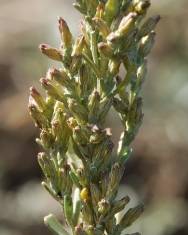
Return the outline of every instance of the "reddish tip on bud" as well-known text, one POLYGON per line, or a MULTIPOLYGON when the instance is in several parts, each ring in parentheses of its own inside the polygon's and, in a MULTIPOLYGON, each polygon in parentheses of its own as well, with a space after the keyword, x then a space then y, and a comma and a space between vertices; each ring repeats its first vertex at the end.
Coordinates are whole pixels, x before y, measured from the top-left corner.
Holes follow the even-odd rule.
POLYGON ((45 102, 43 98, 40 94, 36 89, 37 88, 31 87, 30 88, 30 95, 35 102, 39 108, 39 109, 44 110, 45 108, 45 102))
POLYGON ((72 45, 72 35, 66 22, 62 17, 59 17, 58 21, 59 23, 59 29, 61 36, 62 41, 65 48, 66 49, 70 48, 72 45))
POLYGON ((43 54, 44 54, 50 58, 57 61, 62 61, 62 56, 60 51, 55 48, 52 47, 46 44, 42 44, 38 46, 40 47, 39 48, 43 54))
POLYGON ((67 26, 67 24, 65 20, 61 17, 58 18, 59 25, 60 31, 63 27, 67 26))
POLYGON ((36 89, 36 88, 32 86, 33 87, 30 87, 29 91, 30 89, 30 93, 32 97, 40 95, 40 94, 36 89))
POLYGON ((39 46, 39 50, 40 49, 43 54, 47 48, 48 50, 49 46, 46 44, 40 44, 39 46))
POLYGON ((49 84, 49 80, 45 78, 41 78, 40 81, 43 86, 48 86, 49 84))
POLYGON ((98 45, 99 52, 106 56, 110 58, 113 57, 113 51, 111 47, 106 43, 102 42, 101 41, 98 45))

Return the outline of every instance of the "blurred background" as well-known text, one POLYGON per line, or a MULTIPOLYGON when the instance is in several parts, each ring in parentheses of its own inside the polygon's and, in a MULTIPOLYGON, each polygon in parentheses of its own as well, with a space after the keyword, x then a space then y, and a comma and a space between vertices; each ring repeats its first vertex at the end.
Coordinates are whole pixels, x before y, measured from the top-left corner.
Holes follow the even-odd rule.
MULTIPOLYGON (((144 235, 188 235, 188 29, 187 25, 188 19, 188 0, 152 0, 153 5, 150 14, 161 13, 162 19, 157 29, 157 37, 156 44, 149 59, 149 68, 148 79, 143 89, 144 101, 144 112, 145 116, 143 125, 134 143, 134 154, 127 164, 125 175, 122 181, 121 194, 129 194, 133 199, 130 205, 134 205, 139 201, 144 201, 146 208, 144 215, 128 232, 138 230, 144 235)), ((32 122, 27 110, 28 90, 31 85, 39 86, 39 78, 44 75, 51 62, 40 54, 37 48, 41 41, 55 46, 59 45, 59 37, 57 25, 57 16, 62 16, 69 24, 74 35, 79 35, 80 15, 73 9, 71 0, 0 0, 0 235, 46 235, 51 234, 43 224, 43 217, 49 213, 59 214, 61 219, 61 210, 54 200, 48 195, 40 185, 41 175, 36 159, 37 153, 39 149, 34 140, 38 133, 32 122)), ((121 127, 117 116, 111 112, 108 124, 113 126, 115 138, 120 134, 121 127)))

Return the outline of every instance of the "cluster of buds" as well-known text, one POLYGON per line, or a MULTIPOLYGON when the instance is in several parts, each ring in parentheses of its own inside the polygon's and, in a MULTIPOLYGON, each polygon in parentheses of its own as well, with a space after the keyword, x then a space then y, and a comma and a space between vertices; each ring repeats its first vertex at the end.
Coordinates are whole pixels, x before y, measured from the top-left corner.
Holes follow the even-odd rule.
POLYGON ((160 18, 159 16, 154 16, 144 20, 150 4, 150 0, 77 0, 74 6, 84 15, 81 27, 81 36, 74 40, 69 28, 63 19, 59 17, 59 28, 61 39, 61 45, 59 49, 44 44, 40 45, 41 52, 51 59, 60 62, 60 68, 50 68, 45 77, 40 79, 41 84, 46 93, 45 99, 34 87, 30 89, 29 109, 31 115, 40 131, 40 137, 36 141, 45 151, 38 154, 38 161, 43 172, 44 176, 43 186, 60 204, 63 210, 65 221, 70 229, 65 229, 61 223, 52 214, 44 218, 46 223, 57 235, 101 235, 106 234, 119 235, 136 220, 143 211, 143 205, 130 208, 118 222, 117 216, 127 205, 130 199, 127 195, 118 201, 117 195, 120 182, 124 172, 125 164, 132 151, 130 145, 134 139, 142 122, 143 117, 142 108, 142 99, 139 94, 146 75, 147 57, 154 43, 155 34, 154 30, 160 18), (119 115, 124 129, 121 135, 116 155, 114 155, 114 147, 111 137, 111 129, 105 126, 105 119, 112 106, 119 115), (124 67, 126 72, 125 77, 120 77, 120 67, 124 67))

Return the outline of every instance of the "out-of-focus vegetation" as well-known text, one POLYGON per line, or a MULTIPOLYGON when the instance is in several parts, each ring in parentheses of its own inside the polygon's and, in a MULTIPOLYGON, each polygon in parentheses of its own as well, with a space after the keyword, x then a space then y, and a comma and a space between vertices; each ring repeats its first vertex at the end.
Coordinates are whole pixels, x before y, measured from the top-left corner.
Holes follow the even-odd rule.
MULTIPOLYGON (((157 41, 150 60, 148 79, 144 87, 145 107, 145 116, 144 123, 134 144, 134 154, 128 162, 120 193, 127 193, 137 200, 144 200, 146 207, 145 215, 137 223, 138 229, 145 235, 180 235, 188 234, 188 137, 188 42, 188 29, 187 25, 188 15, 188 0, 153 0, 152 13, 161 13, 162 19, 158 27, 157 41)), ((42 217, 50 212, 56 213, 60 212, 59 208, 45 191, 40 186, 40 172, 35 157, 39 148, 33 141, 37 133, 27 112, 28 87, 35 82, 38 87, 38 80, 45 72, 50 62, 37 51, 38 44, 44 41, 54 46, 58 45, 59 37, 57 27, 57 16, 61 15, 66 19, 75 35, 78 34, 79 14, 74 11, 70 0, 34 0, 29 2, 22 0, 0 0, 0 107, 0 206, 1 210, 0 217, 0 235, 11 235, 50 234, 43 225, 42 217)), ((121 129, 118 118, 111 112, 109 120, 113 125, 114 137, 121 129)))

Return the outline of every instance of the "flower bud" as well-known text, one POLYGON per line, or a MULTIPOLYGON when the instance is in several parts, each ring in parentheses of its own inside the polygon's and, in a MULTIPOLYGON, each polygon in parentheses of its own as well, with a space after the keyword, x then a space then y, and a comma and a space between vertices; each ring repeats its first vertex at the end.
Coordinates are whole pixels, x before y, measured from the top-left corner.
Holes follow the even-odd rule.
POLYGON ((113 100, 113 106, 117 112, 121 113, 122 115, 126 115, 128 111, 128 109, 127 105, 117 98, 114 97, 113 100))
POLYGON ((111 76, 116 76, 119 72, 120 67, 121 63, 120 61, 112 60, 110 60, 109 65, 109 72, 113 75, 111 76))
POLYGON ((129 13, 129 15, 125 16, 120 23, 118 30, 115 33, 116 35, 120 37, 123 36, 127 36, 129 32, 133 30, 135 25, 135 21, 137 17, 137 14, 135 13, 129 13))
POLYGON ((72 35, 67 24, 63 18, 61 17, 60 16, 58 21, 59 23, 59 30, 61 34, 61 39, 65 48, 65 49, 69 49, 72 45, 72 35))
POLYGON ((117 194, 117 190, 122 176, 122 167, 117 163, 116 163, 112 166, 109 178, 109 183, 108 188, 106 193, 106 197, 110 200, 114 198, 115 198, 116 194, 117 194))
POLYGON ((146 21, 142 26, 140 29, 139 36, 139 38, 141 38, 145 36, 155 29, 156 26, 160 19, 160 15, 156 15, 156 16, 151 17, 148 19, 146 21))
POLYGON ((55 48, 52 47, 46 44, 41 44, 39 47, 39 48, 43 54, 44 54, 48 57, 53 60, 60 61, 62 62, 62 58, 63 60, 61 52, 55 48))
POLYGON ((76 57, 81 55, 84 47, 85 45, 85 40, 84 36, 82 36, 77 39, 73 48, 73 51, 71 56, 73 57, 76 56, 76 57))
POLYGON ((104 98, 100 103, 100 110, 98 116, 99 114, 99 120, 102 122, 105 118, 110 109, 112 105, 112 99, 108 97, 109 98, 104 98))
POLYGON ((106 43, 102 42, 101 41, 98 45, 99 52, 109 58, 113 57, 113 51, 111 47, 112 46, 110 46, 106 43))
POLYGON ((125 197, 120 200, 114 202, 111 209, 111 214, 114 215, 123 210, 128 203, 129 203, 130 199, 127 195, 126 197, 125 197))
POLYGON ((76 117, 79 121, 83 121, 82 122, 87 120, 88 118, 87 109, 82 105, 78 103, 73 99, 69 98, 68 101, 68 106, 70 110, 76 117))
POLYGON ((151 4, 149 0, 138 0, 138 4, 137 2, 135 6, 134 5, 134 10, 139 14, 141 15, 146 13, 147 10, 151 4))
POLYGON ((141 39, 140 47, 139 50, 139 54, 144 57, 146 57, 150 52, 154 44, 155 40, 156 33, 152 31, 151 33, 141 39))
POLYGON ((132 223, 136 221, 141 214, 142 214, 144 209, 143 205, 140 205, 134 208, 130 208, 122 218, 119 224, 119 225, 122 229, 122 230, 130 226, 131 224, 132 226, 132 223))
POLYGON ((75 89, 74 88, 74 84, 73 86, 72 82, 67 74, 64 70, 51 69, 50 73, 52 78, 53 79, 58 83, 63 86, 67 88, 69 90, 75 89))
POLYGON ((101 197, 101 193, 97 185, 95 184, 90 184, 90 188, 92 200, 92 203, 95 209, 97 208, 98 202, 99 202, 101 197))
POLYGON ((103 2, 99 2, 98 7, 97 5, 95 17, 98 18, 103 18, 105 7, 104 3, 103 2))
POLYGON ((110 33, 110 29, 106 23, 105 21, 100 18, 95 17, 94 19, 93 17, 93 20, 99 31, 99 32, 103 38, 103 39, 107 39, 106 38, 110 33))
POLYGON ((45 110, 46 106, 45 102, 43 98, 37 90, 33 87, 31 87, 30 90, 30 95, 33 99, 37 105, 40 110, 43 111, 45 110))
POLYGON ((29 108, 29 112, 31 116, 35 122, 36 126, 38 126, 40 128, 46 127, 48 126, 48 122, 46 118, 43 113, 39 111, 35 104, 29 103, 28 108, 29 108))
POLYGON ((107 0, 106 5, 105 3, 105 8, 104 17, 105 19, 108 23, 110 25, 112 21, 117 15, 120 9, 120 0, 107 0))
POLYGON ((50 80, 45 78, 41 78, 40 80, 42 87, 46 90, 48 95, 51 96, 59 101, 61 101, 65 104, 66 104, 66 100, 62 93, 53 82, 53 81, 50 80))
POLYGON ((97 117, 97 113, 99 108, 100 99, 100 95, 98 91, 96 90, 95 89, 91 95, 90 94, 88 107, 89 111, 89 120, 93 123, 95 123, 97 119, 98 115, 97 117))

